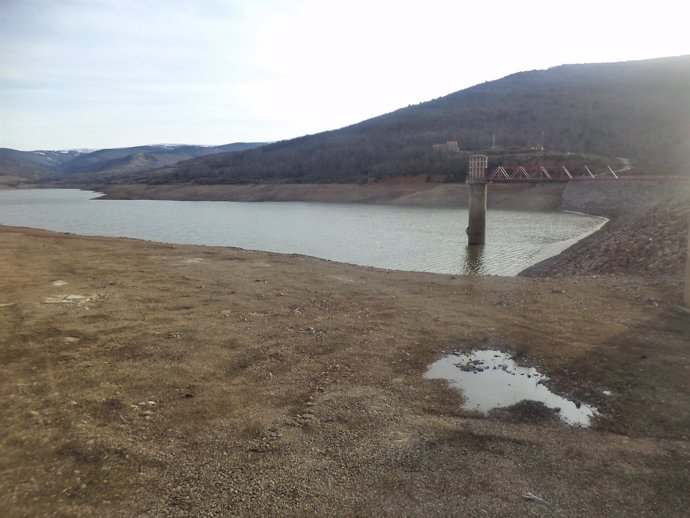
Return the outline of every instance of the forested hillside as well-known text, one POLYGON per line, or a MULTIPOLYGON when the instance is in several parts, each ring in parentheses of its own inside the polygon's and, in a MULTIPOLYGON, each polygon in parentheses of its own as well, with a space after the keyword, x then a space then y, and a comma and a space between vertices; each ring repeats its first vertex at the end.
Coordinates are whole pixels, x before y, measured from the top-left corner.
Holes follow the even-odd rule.
POLYGON ((517 73, 499 80, 484 83, 435 100, 412 106, 341 129, 280 142, 253 150, 229 154, 222 153, 183 162, 133 179, 150 183, 196 182, 206 184, 270 182, 366 182, 391 176, 422 175, 454 181, 463 180, 469 152, 490 150, 495 140, 494 156, 517 150, 552 153, 546 160, 567 159, 569 153, 629 158, 647 175, 660 172, 686 173, 690 155, 690 55, 622 63, 565 65, 543 70, 517 73), (458 141, 459 150, 433 148, 447 141, 458 141))

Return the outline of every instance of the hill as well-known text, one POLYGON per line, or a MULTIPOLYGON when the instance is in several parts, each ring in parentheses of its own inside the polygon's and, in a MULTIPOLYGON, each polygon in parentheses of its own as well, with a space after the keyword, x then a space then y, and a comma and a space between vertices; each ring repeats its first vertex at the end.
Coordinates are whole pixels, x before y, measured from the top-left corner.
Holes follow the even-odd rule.
POLYGON ((234 143, 218 146, 178 145, 151 145, 97 150, 90 153, 80 155, 67 162, 61 164, 56 168, 60 172, 69 174, 103 172, 122 169, 123 165, 129 164, 130 168, 136 170, 140 167, 146 169, 172 164, 179 161, 212 154, 226 152, 228 153, 251 149, 263 144, 261 143, 234 143))
POLYGON ((24 184, 53 178, 52 172, 48 169, 38 164, 6 156, 0 155, 0 186, 10 186, 12 187, 24 184))
POLYGON ((63 164, 71 161, 82 154, 89 153, 93 150, 80 149, 62 150, 57 151, 51 150, 22 151, 6 148, 0 148, 0 159, 10 159, 20 162, 34 164, 42 167, 48 170, 54 170, 58 168, 63 164))
POLYGON ((263 145, 263 143, 232 143, 218 146, 176 145, 166 144, 95 150, 87 150, 83 149, 54 151, 50 150, 22 151, 5 148, 0 149, 0 182, 7 184, 25 183, 35 181, 50 181, 60 183, 70 183, 97 180, 107 182, 120 176, 170 165, 180 161, 221 152, 228 153, 250 149, 263 145))
POLYGON ((303 183, 364 183, 392 176, 424 175, 436 180, 463 181, 469 152, 483 150, 503 161, 547 160, 571 161, 574 154, 625 157, 632 160, 647 174, 660 171, 686 172, 685 165, 690 159, 688 122, 690 118, 690 56, 666 58, 618 63, 564 65, 548 69, 518 73, 460 91, 438 99, 412 106, 344 128, 276 143, 240 153, 214 155, 183 162, 143 175, 133 176, 129 180, 158 184, 185 182, 216 184, 278 182, 303 183), (458 146, 437 146, 448 141, 458 141, 458 146))
POLYGON ((72 150, 50 151, 39 150, 35 151, 22 151, 6 148, 0 148, 0 185, 14 186, 39 181, 53 180, 57 169, 63 164, 72 160, 88 150, 72 150))

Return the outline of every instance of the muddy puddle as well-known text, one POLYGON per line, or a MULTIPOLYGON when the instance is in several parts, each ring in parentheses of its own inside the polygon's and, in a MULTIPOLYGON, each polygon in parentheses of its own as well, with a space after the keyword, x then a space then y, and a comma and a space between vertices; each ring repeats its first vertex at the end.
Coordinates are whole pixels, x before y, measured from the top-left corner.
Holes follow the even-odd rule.
POLYGON ((524 401, 534 401, 543 403, 547 408, 557 410, 561 420, 570 425, 584 427, 590 426, 592 417, 597 414, 596 408, 571 401, 550 391, 544 384, 549 379, 534 368, 519 366, 508 353, 496 350, 478 350, 468 353, 449 354, 430 365, 424 377, 428 379, 446 379, 453 386, 461 390, 465 399, 465 409, 478 411, 485 414, 494 409, 509 407, 524 401))

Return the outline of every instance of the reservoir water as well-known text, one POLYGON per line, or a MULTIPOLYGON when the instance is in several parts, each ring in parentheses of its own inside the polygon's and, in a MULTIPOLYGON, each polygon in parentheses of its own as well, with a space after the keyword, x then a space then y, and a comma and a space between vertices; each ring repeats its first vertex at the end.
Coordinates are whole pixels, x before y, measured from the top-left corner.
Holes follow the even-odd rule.
POLYGON ((607 220, 599 217, 563 212, 529 212, 490 210, 487 216, 487 244, 482 247, 467 247, 466 242, 467 210, 456 208, 428 208, 357 204, 268 202, 261 203, 133 200, 96 200, 100 193, 69 189, 0 190, 0 224, 30 227, 88 235, 119 236, 173 243, 229 246, 256 250, 302 254, 348 263, 391 269, 457 274, 514 275, 529 266, 560 252, 581 238, 597 230, 607 220))

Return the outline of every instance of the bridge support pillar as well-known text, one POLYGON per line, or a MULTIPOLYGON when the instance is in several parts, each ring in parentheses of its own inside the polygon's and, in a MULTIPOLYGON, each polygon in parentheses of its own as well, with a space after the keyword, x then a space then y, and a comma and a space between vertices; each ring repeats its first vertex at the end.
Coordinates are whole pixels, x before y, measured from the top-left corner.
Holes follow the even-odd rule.
POLYGON ((487 202, 487 196, 486 173, 488 165, 488 157, 484 155, 472 155, 470 158, 469 169, 467 179, 469 196, 468 203, 468 222, 467 233, 469 245, 481 245, 485 244, 485 233, 487 202))

